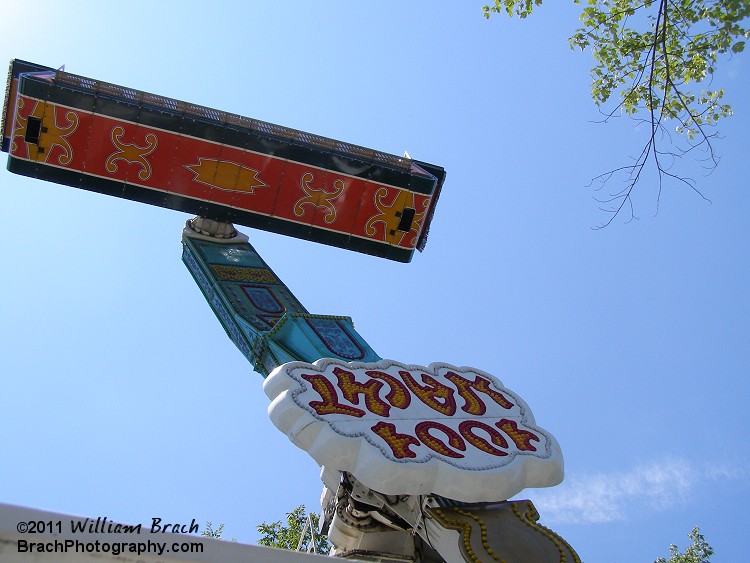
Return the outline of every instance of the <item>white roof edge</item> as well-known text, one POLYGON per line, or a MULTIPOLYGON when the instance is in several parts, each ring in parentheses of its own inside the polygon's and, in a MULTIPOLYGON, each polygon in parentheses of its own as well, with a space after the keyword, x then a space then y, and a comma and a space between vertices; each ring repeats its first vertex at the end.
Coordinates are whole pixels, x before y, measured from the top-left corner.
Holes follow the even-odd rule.
POLYGON ((76 563, 116 561, 120 563, 179 563, 202 562, 218 563, 242 561, 247 562, 301 563, 330 560, 328 557, 207 538, 199 535, 152 532, 150 524, 141 524, 141 531, 118 532, 115 522, 99 525, 99 530, 92 529, 98 517, 89 517, 85 531, 80 530, 81 524, 74 528, 74 523, 86 523, 87 518, 0 503, 0 560, 6 563, 37 563, 41 561, 53 561, 61 563, 76 563), (182 546, 192 549, 193 553, 180 553, 182 546), (40 533, 31 533, 31 528, 41 528, 45 529, 40 533), (159 555, 160 545, 163 549, 159 555))

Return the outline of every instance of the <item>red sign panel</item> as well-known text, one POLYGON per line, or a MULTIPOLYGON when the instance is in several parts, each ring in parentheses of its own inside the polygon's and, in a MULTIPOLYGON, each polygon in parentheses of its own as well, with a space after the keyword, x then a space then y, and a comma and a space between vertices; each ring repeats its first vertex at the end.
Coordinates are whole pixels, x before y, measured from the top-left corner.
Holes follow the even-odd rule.
POLYGON ((430 202, 430 196, 239 148, 78 110, 19 95, 10 152, 12 157, 160 192, 212 203, 265 216, 384 243, 407 249, 414 249, 430 202), (39 123, 39 134, 28 138, 29 123, 39 123), (407 226, 401 220, 405 212, 414 214, 407 226))
POLYGON ((422 249, 445 173, 440 167, 255 120, 85 78, 21 61, 12 62, 3 115, 2 150, 10 153, 9 170, 24 175, 187 212, 220 221, 233 222, 405 262, 409 262, 415 249, 422 249))

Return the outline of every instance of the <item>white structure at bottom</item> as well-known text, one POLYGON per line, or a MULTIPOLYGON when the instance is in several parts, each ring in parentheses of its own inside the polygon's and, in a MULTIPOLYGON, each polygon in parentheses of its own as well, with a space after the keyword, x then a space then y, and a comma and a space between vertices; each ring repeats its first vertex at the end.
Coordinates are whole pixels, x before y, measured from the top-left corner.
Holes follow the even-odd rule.
POLYGON ((313 563, 331 560, 323 556, 250 545, 186 534, 151 532, 150 526, 126 525, 92 519, 4 504, 0 504, 0 560, 4 563, 101 563, 110 561, 120 563, 240 563, 313 563))

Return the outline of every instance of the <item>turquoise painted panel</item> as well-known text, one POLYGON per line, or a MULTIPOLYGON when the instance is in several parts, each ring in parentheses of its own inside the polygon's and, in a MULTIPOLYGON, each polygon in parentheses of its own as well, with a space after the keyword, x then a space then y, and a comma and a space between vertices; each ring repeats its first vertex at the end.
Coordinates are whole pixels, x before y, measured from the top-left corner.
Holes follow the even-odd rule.
POLYGON ((237 237, 228 241, 214 241, 185 230, 183 237, 183 260, 230 338, 253 366, 264 377, 281 364, 292 361, 313 362, 322 358, 335 358, 347 361, 373 362, 381 359, 355 330, 351 317, 310 314, 288 288, 276 275, 244 237, 237 237))

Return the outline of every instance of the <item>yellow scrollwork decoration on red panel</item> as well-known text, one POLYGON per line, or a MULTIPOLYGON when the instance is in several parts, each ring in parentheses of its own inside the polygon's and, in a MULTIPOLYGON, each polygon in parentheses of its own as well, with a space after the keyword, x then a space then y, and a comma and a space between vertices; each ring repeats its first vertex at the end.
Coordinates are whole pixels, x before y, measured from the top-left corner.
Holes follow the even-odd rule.
POLYGON ((111 132, 111 138, 113 145, 118 149, 106 158, 105 167, 108 172, 115 174, 118 170, 118 166, 117 161, 123 161, 129 164, 138 164, 141 168, 138 173, 139 180, 145 181, 149 179, 153 172, 151 164, 146 158, 157 148, 158 140, 155 134, 149 133, 145 136, 146 146, 140 146, 135 143, 128 143, 121 141, 126 129, 121 126, 115 126, 111 132))
POLYGON ((304 205, 311 205, 315 208, 322 208, 326 210, 324 218, 325 223, 329 224, 334 222, 336 218, 336 208, 333 202, 344 192, 345 186, 343 180, 337 179, 333 182, 334 192, 328 192, 321 188, 315 188, 310 185, 315 179, 313 172, 305 172, 300 180, 300 188, 306 195, 298 200, 295 204, 293 210, 295 216, 302 217, 305 213, 304 205))

